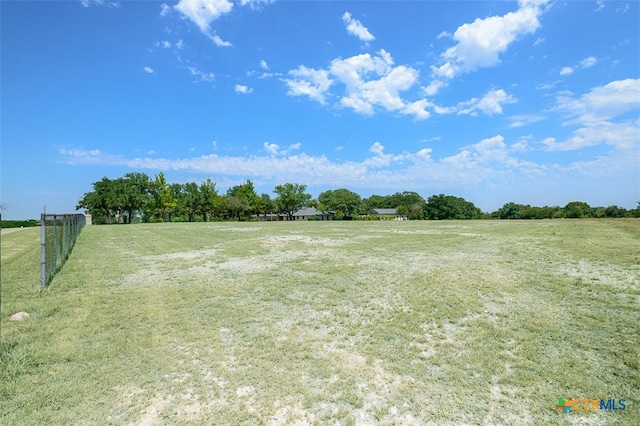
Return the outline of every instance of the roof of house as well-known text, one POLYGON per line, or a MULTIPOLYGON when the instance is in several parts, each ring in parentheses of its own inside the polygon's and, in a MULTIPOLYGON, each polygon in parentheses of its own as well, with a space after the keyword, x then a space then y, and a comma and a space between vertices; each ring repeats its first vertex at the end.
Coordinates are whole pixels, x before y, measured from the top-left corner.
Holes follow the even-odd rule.
POLYGON ((316 207, 304 207, 293 213, 293 216, 314 216, 320 214, 322 213, 314 208, 316 207))
POLYGON ((293 213, 293 216, 305 216, 326 215, 334 213, 332 212, 326 211, 322 211, 318 210, 314 207, 304 207, 293 213))
POLYGON ((379 208, 377 209, 372 209, 370 213, 370 214, 385 215, 396 215, 397 213, 397 209, 395 208, 379 208))

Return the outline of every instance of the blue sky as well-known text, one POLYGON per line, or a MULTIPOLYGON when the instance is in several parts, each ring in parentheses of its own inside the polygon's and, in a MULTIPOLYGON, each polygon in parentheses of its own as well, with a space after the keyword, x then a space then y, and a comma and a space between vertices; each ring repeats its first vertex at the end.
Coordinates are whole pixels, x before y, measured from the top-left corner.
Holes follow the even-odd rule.
POLYGON ((72 212, 82 194, 92 190, 92 182, 138 170, 153 176, 162 171, 170 183, 199 182, 211 176, 220 193, 250 178, 259 193, 273 194, 274 186, 288 182, 306 184, 314 197, 326 189, 346 188, 365 196, 415 190, 425 198, 442 193, 463 197, 489 213, 509 201, 535 205, 561 205, 578 200, 597 206, 617 205, 633 209, 640 199, 640 4, 636 1, 356 1, 182 0, 178 2, 84 0, 80 1, 3 1, 0 5, 1 33, 1 146, 0 201, 5 205, 4 218, 36 218, 45 206, 49 212, 72 212))

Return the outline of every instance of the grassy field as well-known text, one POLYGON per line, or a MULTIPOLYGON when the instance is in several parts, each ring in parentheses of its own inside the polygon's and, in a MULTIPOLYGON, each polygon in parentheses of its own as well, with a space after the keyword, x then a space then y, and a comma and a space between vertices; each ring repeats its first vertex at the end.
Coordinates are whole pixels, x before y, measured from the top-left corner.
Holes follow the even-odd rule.
POLYGON ((2 236, 2 337, 0 345, 0 424, 274 424, 640 424, 640 220, 612 220, 218 223, 88 226, 83 230, 69 260, 45 292, 39 290, 39 229, 27 229, 2 236), (574 411, 564 414, 554 408, 559 398, 626 399, 625 411, 574 411), (7 317, 21 310, 31 315, 22 322, 10 322, 7 317))

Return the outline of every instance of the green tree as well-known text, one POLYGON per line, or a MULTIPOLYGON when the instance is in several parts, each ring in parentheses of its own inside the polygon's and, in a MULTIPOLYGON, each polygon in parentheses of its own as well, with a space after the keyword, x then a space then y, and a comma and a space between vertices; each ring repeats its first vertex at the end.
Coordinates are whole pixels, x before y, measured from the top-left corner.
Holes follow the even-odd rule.
POLYGON ((125 209, 127 210, 129 223, 133 217, 143 212, 146 207, 151 201, 151 193, 152 183, 150 178, 146 173, 133 172, 125 174, 123 184, 126 195, 125 209))
POLYGON ((415 192, 411 191, 405 191, 401 193, 398 192, 388 197, 389 201, 388 200, 389 208, 396 208, 402 205, 409 206, 413 204, 419 203, 426 203, 422 196, 415 192))
POLYGON ((92 183, 93 191, 84 194, 78 202, 77 209, 84 209, 94 217, 96 222, 104 221, 110 223, 117 221, 131 222, 134 217, 146 209, 150 201, 151 180, 145 173, 128 173, 123 177, 112 179, 104 177, 99 181, 92 183))
POLYGON ((212 217, 219 218, 223 219, 229 217, 227 213, 229 210, 229 200, 228 202, 229 197, 225 196, 216 196, 213 201, 212 208, 212 217))
POLYGON ((512 202, 508 202, 502 206, 502 207, 492 214, 492 216, 501 219, 517 219, 520 212, 526 206, 512 202))
POLYGON ((402 192, 398 192, 392 195, 383 196, 379 195, 372 195, 361 202, 363 213, 367 213, 376 208, 398 208, 401 206, 406 206, 408 210, 407 215, 409 219, 421 219, 425 218, 426 202, 422 196, 415 192, 411 191, 406 191, 402 192))
POLYGON ((215 203, 218 197, 215 181, 214 183, 209 176, 205 181, 200 184, 199 191, 199 196, 197 214, 202 215, 202 220, 206 222, 210 214, 212 217, 216 215, 216 207, 215 203))
POLYGON ((564 217, 569 218, 576 218, 593 217, 594 213, 589 205, 584 202, 574 201, 568 203, 563 209, 564 217))
POLYGON ((335 190, 329 190, 322 193, 318 196, 318 201, 325 206, 327 210, 334 211, 337 218, 351 217, 357 213, 361 203, 361 198, 359 194, 346 189, 337 189, 335 190))
POLYGON ((478 219, 482 217, 482 212, 472 203, 464 199, 464 198, 441 194, 429 197, 427 201, 427 217, 430 219, 435 219, 439 220, 446 219, 478 219))
POLYGON ((121 208, 121 204, 115 182, 104 176, 101 180, 93 183, 93 191, 85 193, 78 202, 76 209, 84 209, 95 218, 96 223, 103 221, 109 223, 113 223, 122 213, 121 208))
POLYGON ((265 216, 265 218, 268 213, 271 213, 275 211, 276 207, 276 203, 271 198, 269 194, 263 193, 260 197, 259 208, 259 212, 265 216))
POLYGON ((201 195, 198 185, 194 182, 189 182, 181 186, 181 193, 178 202, 179 208, 186 214, 188 222, 193 222, 195 215, 200 211, 201 195))
POLYGON ((539 207, 527 205, 521 207, 516 218, 521 219, 549 219, 563 216, 562 215, 562 209, 556 206, 554 207, 547 206, 539 207))
POLYGON ((283 185, 277 185, 274 190, 277 195, 275 202, 280 212, 287 213, 289 220, 293 220, 293 214, 311 200, 311 195, 305 192, 306 190, 306 185, 302 185, 294 183, 286 183, 283 185))
POLYGON ((167 220, 168 213, 177 206, 177 201, 174 196, 172 189, 166 181, 164 174, 161 171, 155 178, 152 186, 153 202, 153 208, 155 216, 163 220, 167 220))
POLYGON ((236 217, 240 221, 245 213, 249 211, 249 205, 247 201, 241 198, 230 195, 226 195, 228 213, 230 217, 236 217))
POLYGON ((362 201, 362 206, 366 214, 367 213, 374 209, 379 208, 394 208, 398 206, 391 206, 391 200, 389 196, 373 195, 363 200, 362 201))
POLYGON ((249 179, 243 184, 235 186, 229 189, 227 193, 227 201, 233 216, 237 216, 238 220, 257 211, 257 207, 260 199, 255 190, 253 183, 249 179))
POLYGON ((418 202, 410 205, 409 207, 409 211, 408 218, 413 220, 420 219, 424 219, 425 217, 426 202, 424 201, 422 202, 418 202))
POLYGON ((629 212, 624 208, 614 205, 607 207, 603 209, 602 215, 603 217, 612 218, 621 218, 629 216, 629 212))

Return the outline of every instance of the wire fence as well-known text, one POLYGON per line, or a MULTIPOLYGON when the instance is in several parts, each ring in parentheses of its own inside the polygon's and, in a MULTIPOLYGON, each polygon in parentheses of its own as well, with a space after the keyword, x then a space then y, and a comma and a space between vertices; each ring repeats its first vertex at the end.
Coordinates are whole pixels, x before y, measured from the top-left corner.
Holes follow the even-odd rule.
POLYGON ((68 258, 77 238, 86 222, 84 214, 52 214, 42 213, 41 218, 41 285, 43 289, 48 285, 53 277, 62 267, 65 262, 68 258))
POLYGON ((2 284, 1 286, 2 280, 2 272, 1 261, 2 255, 1 257, 2 235, 2 215, 0 212, 0 345, 2 342, 2 331, 1 327, 2 319, 2 284))

